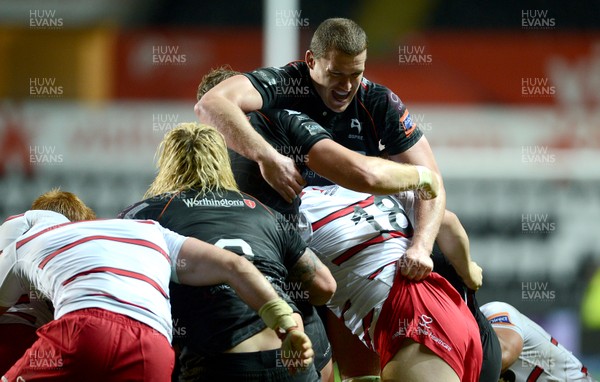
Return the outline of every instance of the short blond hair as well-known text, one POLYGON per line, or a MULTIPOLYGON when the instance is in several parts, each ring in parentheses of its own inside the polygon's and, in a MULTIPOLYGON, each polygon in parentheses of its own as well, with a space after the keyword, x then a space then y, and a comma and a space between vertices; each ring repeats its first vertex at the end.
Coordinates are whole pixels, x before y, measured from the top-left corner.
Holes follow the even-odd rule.
POLYGON ((76 195, 70 192, 60 190, 60 188, 55 188, 39 196, 32 204, 31 209, 38 210, 48 210, 60 213, 72 221, 92 220, 96 219, 96 213, 90 208, 76 195))
POLYGON ((176 192, 192 189, 202 192, 226 190, 239 191, 238 187, 233 175, 225 141, 223 135, 210 125, 194 123, 179 123, 174 129, 166 133, 159 146, 156 154, 158 158, 157 164, 158 172, 153 182, 143 197, 147 198, 165 193, 176 192))

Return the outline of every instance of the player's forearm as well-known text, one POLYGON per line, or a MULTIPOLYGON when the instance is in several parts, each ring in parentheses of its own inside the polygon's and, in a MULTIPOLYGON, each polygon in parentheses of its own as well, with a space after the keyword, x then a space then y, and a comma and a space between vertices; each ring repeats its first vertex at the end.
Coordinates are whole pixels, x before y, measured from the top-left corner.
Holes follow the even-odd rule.
POLYGON ((471 261, 469 242, 468 236, 464 228, 454 213, 446 210, 442 221, 436 241, 440 249, 460 276, 464 279, 469 276, 469 265, 471 261))
POLYGON ((443 186, 441 186, 437 197, 429 200, 415 199, 415 229, 411 247, 419 248, 428 253, 431 253, 435 241, 441 224, 445 209, 446 199, 446 195, 443 186))
POLYGON ((235 104, 223 97, 210 97, 206 94, 196 105, 194 109, 201 123, 203 123, 213 126, 223 134, 226 140, 228 147, 247 158, 257 162, 268 161, 272 157, 277 155, 277 151, 267 142, 255 130, 250 124, 244 112, 235 104))

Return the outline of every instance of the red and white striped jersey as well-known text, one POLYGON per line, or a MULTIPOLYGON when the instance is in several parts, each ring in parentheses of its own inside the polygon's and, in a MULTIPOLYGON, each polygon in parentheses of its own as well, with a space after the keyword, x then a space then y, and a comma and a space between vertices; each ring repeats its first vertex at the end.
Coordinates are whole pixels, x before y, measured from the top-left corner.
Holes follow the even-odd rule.
POLYGON ((48 297, 54 305, 56 319, 72 311, 88 308, 100 308, 128 316, 150 326, 172 340, 172 326, 168 285, 173 273, 181 245, 186 238, 162 227, 156 221, 124 220, 119 219, 70 222, 62 215, 53 212, 32 210, 3 224, 0 228, 0 244, 7 237, 14 238, 17 231, 21 233, 12 243, 5 247, 0 255, 0 306, 13 306, 23 293, 22 280, 28 280, 32 286, 48 297))
POLYGON ((518 358, 503 375, 513 381, 519 382, 548 381, 594 381, 580 361, 539 325, 507 303, 494 301, 483 305, 480 309, 486 316, 492 327, 513 330, 523 338, 523 348, 518 358))
POLYGON ((327 305, 337 317, 343 318, 347 327, 368 345, 368 338, 373 338, 373 331, 382 306, 389 294, 393 282, 398 260, 403 256, 411 241, 413 230, 408 213, 412 213, 413 198, 412 193, 403 193, 403 197, 393 196, 376 196, 360 193, 337 186, 311 187, 304 188, 301 198, 300 210, 306 225, 301 224, 304 238, 312 249, 329 268, 339 287, 327 305))

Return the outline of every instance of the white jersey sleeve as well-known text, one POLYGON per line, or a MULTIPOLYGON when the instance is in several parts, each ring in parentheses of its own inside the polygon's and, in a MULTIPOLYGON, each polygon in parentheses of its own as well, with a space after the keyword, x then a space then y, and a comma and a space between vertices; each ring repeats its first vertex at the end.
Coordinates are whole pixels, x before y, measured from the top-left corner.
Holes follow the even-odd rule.
POLYGON ((158 223, 156 223, 157 227, 162 231, 163 235, 168 251, 171 261, 171 281, 179 283, 177 272, 177 267, 179 254, 182 246, 187 237, 181 235, 175 232, 163 227, 158 223))

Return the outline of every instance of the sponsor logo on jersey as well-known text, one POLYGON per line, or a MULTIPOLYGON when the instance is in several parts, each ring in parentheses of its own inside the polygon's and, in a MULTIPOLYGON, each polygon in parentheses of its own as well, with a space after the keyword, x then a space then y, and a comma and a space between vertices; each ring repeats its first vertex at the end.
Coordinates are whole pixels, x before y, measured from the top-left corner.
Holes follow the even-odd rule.
POLYGON ((512 324, 507 313, 503 313, 505 314, 502 314, 491 317, 490 318, 489 320, 490 324, 512 324))
POLYGON ((405 131, 408 135, 414 128, 415 127, 413 123, 412 118, 408 110, 405 110, 399 121, 400 125, 405 131))
POLYGON ((214 199, 204 198, 200 199, 194 198, 187 198, 182 200, 187 207, 200 207, 204 206, 209 207, 223 207, 227 208, 232 207, 243 207, 246 205, 245 201, 240 200, 222 199, 214 199))
POLYGON ((249 208, 254 209, 256 206, 256 202, 252 201, 254 200, 247 199, 243 199, 244 202, 249 208))
POLYGON ((324 128, 318 124, 314 123, 307 122, 302 124, 302 126, 308 131, 311 136, 316 135, 316 134, 325 132, 324 128))

